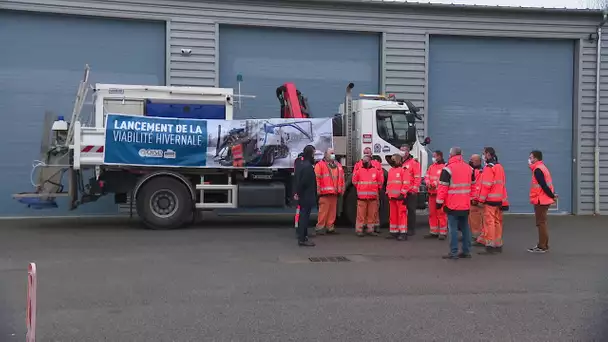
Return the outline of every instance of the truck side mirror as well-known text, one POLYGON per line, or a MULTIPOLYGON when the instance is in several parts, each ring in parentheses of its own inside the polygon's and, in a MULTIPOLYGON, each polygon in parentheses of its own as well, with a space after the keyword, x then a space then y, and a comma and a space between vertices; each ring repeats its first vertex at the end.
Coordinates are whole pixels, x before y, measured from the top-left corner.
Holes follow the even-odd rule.
POLYGON ((422 145, 425 146, 430 144, 431 143, 431 139, 430 137, 426 137, 424 140, 422 145))

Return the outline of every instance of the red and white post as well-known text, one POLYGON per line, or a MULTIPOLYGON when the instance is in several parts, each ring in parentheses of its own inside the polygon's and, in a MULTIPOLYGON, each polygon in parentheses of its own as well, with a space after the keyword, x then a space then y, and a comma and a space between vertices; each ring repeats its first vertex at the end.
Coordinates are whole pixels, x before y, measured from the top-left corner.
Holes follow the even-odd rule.
POLYGON ((30 263, 28 267, 28 279, 27 296, 26 319, 27 332, 26 337, 26 342, 35 342, 36 318, 36 300, 37 282, 37 278, 36 263, 30 263))

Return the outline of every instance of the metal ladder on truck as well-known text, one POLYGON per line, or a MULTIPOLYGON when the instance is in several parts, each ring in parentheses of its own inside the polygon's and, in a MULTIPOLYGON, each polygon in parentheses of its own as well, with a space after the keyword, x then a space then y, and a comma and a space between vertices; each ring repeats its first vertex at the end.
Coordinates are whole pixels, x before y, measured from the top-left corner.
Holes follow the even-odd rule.
MULTIPOLYGON (((71 119, 69 125, 65 141, 55 141, 55 137, 51 137, 51 127, 58 117, 50 112, 45 112, 45 121, 43 127, 40 159, 34 162, 31 174, 31 182, 35 189, 33 192, 13 194, 13 198, 33 208, 39 209, 57 206, 55 199, 57 197, 66 197, 70 196, 70 192, 64 192, 61 182, 65 171, 70 169, 69 160, 69 146, 73 144, 74 132, 74 123, 80 119, 82 110, 89 88, 89 78, 90 68, 88 64, 85 67, 83 79, 80 82, 77 92, 71 119), (38 174, 35 182, 34 175, 38 169, 38 174)), ((69 178, 70 183, 68 187, 70 190, 77 185, 72 183, 72 177, 69 178)))
MULTIPOLYGON (((195 209, 232 209, 238 207, 238 186, 232 182, 232 176, 228 174, 226 184, 211 184, 205 181, 205 176, 200 176, 200 184, 197 184, 195 188, 199 193, 200 199, 195 205, 195 209), (205 192, 225 192, 227 196, 227 200, 223 203, 213 202, 205 202, 205 192)), ((247 171, 245 168, 244 172, 246 176, 247 171)))

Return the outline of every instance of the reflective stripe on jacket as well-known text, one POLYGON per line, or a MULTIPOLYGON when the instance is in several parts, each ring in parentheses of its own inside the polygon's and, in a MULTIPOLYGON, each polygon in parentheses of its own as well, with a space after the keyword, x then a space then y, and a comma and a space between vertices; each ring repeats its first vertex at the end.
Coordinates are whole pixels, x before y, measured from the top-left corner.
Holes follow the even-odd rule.
POLYGON ((382 179, 382 172, 374 167, 367 168, 361 167, 353 174, 352 182, 356 189, 358 199, 374 199, 378 198, 379 191, 382 187, 383 180, 382 179))
POLYGON ((408 191, 411 189, 412 179, 410 173, 405 170, 402 166, 397 166, 399 167, 394 167, 389 170, 387 179, 386 192, 387 196, 392 199, 396 199, 401 195, 406 196, 408 191))
POLYGON ((447 164, 442 171, 439 182, 437 199, 436 203, 442 204, 450 210, 455 211, 466 211, 470 210, 470 205, 472 182, 472 169, 468 164, 463 161, 462 156, 455 156, 450 158, 447 164))
POLYGON ((412 183, 408 192, 418 193, 419 191, 422 179, 421 178, 421 167, 419 162, 410 156, 403 164, 403 168, 409 173, 412 179, 412 183))
POLYGON ((536 205, 550 205, 554 203, 554 200, 545 193, 536 179, 534 173, 536 169, 540 169, 543 173, 547 185, 552 192, 555 193, 551 175, 548 169, 545 164, 541 160, 531 165, 530 167, 532 171, 532 179, 529 196, 531 204, 536 205))
POLYGON ((426 184, 430 195, 437 195, 437 190, 439 179, 441 172, 445 166, 445 163, 435 163, 430 165, 427 171, 425 179, 426 184))
POLYGON ((322 160, 317 163, 314 168, 316 176, 317 188, 317 193, 320 195, 339 195, 343 194, 345 186, 343 169, 340 163, 334 161, 336 168, 332 170, 326 161, 322 160))

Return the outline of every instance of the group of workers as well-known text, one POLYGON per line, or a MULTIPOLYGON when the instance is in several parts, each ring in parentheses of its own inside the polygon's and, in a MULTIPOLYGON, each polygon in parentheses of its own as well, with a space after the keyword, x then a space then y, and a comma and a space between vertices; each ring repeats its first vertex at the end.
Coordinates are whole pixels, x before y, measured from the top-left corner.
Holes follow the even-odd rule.
MULTIPOLYGON (((423 238, 444 240, 449 236, 450 252, 442 258, 449 259, 471 258, 471 245, 485 248, 477 254, 490 255, 503 252, 503 212, 509 210, 505 170, 499 162, 495 149, 491 147, 485 147, 481 156, 474 153, 466 163, 459 147, 451 147, 447 162, 441 151, 434 151, 432 157, 433 162, 429 167, 424 178, 429 193, 429 233, 423 238), (459 250, 459 240, 463 244, 459 250)), ((372 156, 370 147, 365 149, 362 159, 355 164, 353 169, 352 182, 357 194, 357 211, 355 229, 357 236, 378 236, 380 232, 379 200, 383 187, 388 198, 389 208, 389 234, 386 238, 402 241, 415 234, 417 197, 422 180, 419 163, 410 153, 410 145, 403 145, 399 153, 386 157, 390 167, 386 180, 379 156, 372 156)), ((299 246, 314 246, 308 235, 310 212, 317 203, 319 208, 318 221, 313 235, 337 234, 335 223, 338 199, 345 192, 345 179, 343 167, 336 159, 332 149, 328 149, 321 160, 315 161, 315 150, 313 146, 307 146, 297 160, 295 167, 295 198, 299 204, 296 222, 299 246)), ((539 238, 537 245, 527 250, 533 253, 545 253, 548 249, 547 213, 550 207, 557 199, 549 170, 543 162, 542 151, 531 151, 528 160, 532 175, 529 197, 534 209, 539 238)))

